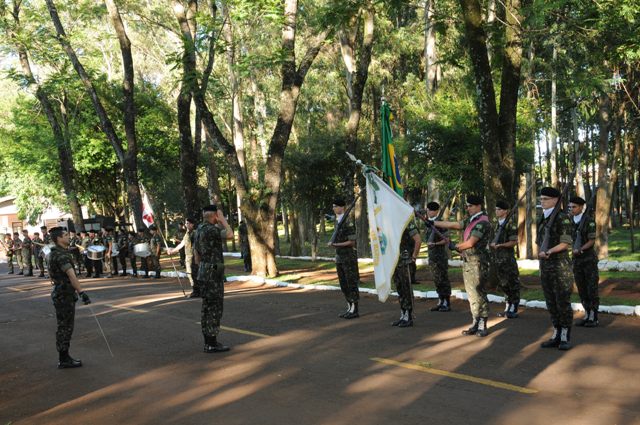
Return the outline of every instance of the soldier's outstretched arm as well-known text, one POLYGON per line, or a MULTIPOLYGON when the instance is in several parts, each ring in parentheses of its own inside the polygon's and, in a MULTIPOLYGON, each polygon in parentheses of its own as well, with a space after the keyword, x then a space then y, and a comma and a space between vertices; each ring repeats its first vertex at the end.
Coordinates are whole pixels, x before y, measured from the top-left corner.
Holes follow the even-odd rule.
POLYGON ((432 223, 436 226, 436 227, 450 229, 459 230, 463 229, 459 222, 449 221, 441 221, 437 220, 432 223))

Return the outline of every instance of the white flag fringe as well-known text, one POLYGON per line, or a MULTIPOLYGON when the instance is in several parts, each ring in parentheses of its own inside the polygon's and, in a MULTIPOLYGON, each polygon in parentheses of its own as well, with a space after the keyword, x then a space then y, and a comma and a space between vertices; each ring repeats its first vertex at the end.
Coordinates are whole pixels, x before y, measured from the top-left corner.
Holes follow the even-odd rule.
POLYGON ((147 227, 154 224, 154 213, 152 208, 146 191, 142 185, 140 185, 141 194, 142 200, 142 220, 147 227))
POLYGON ((367 200, 367 205, 372 255, 374 267, 374 275, 379 301, 385 302, 391 292, 391 281, 400 255, 400 243, 403 232, 414 216, 413 207, 409 204, 380 178, 372 172, 365 172, 367 200))

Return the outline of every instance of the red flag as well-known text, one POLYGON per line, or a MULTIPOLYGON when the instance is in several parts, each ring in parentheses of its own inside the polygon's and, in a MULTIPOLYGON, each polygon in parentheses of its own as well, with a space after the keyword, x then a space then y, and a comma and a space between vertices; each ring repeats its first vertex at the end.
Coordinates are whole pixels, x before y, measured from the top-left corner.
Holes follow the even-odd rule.
POLYGON ((147 194, 142 184, 140 186, 142 198, 142 220, 147 227, 148 227, 154 223, 154 213, 152 208, 147 194))

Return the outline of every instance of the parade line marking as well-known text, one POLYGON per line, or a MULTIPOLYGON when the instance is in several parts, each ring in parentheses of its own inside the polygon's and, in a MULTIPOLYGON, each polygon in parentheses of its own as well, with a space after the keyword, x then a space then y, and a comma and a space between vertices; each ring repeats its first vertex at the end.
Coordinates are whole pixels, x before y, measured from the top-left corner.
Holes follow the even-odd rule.
POLYGON ((458 373, 441 370, 415 364, 396 361, 394 360, 376 357, 374 357, 369 360, 384 364, 436 375, 443 376, 451 378, 475 383, 516 392, 527 394, 534 394, 539 392, 538 390, 505 383, 458 373))
POLYGON ((269 335, 263 334, 255 332, 239 329, 226 326, 221 326, 220 328, 227 331, 234 332, 247 335, 263 338, 267 338, 271 336, 269 335))

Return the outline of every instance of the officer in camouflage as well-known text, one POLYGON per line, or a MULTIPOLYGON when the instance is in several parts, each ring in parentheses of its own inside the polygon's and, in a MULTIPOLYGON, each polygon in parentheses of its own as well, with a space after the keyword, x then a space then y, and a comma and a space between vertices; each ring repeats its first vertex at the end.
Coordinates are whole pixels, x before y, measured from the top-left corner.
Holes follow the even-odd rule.
POLYGON ((33 276, 32 250, 32 241, 28 234, 28 230, 22 230, 23 238, 21 248, 23 264, 22 274, 25 276, 33 276))
POLYGON ((487 285, 490 256, 488 246, 490 242, 491 226, 488 217, 482 210, 483 198, 476 195, 468 195, 466 207, 469 217, 461 222, 434 221, 435 226, 451 229, 463 230, 463 241, 454 247, 461 253, 463 261, 463 279, 468 297, 473 320, 471 327, 463 331, 463 335, 474 335, 482 337, 488 336, 488 325, 489 307, 486 289, 487 285))
POLYGON ((594 220, 589 216, 583 217, 585 213, 585 199, 576 196, 570 199, 570 213, 573 218, 574 229, 572 233, 574 246, 572 252, 573 272, 581 302, 585 310, 585 317, 577 320, 574 324, 577 326, 592 327, 598 327, 598 316, 599 303, 598 288, 599 281, 598 260, 594 247, 596 235, 596 226, 594 220), (582 247, 576 247, 575 243, 581 229, 581 235, 582 247), (580 230, 580 222, 584 219, 586 221, 580 230))
POLYGON ((185 265, 186 271, 192 290, 192 291, 188 298, 197 298, 201 297, 200 286, 196 277, 198 277, 194 275, 197 271, 194 263, 193 250, 194 227, 196 223, 194 218, 187 218, 185 230, 182 240, 179 245, 173 248, 169 248, 167 252, 170 256, 178 252, 184 252, 185 256, 185 265))
POLYGON ((149 241, 151 251, 151 255, 147 257, 148 263, 148 267, 154 270, 156 279, 161 279, 160 257, 161 253, 162 239, 156 226, 152 224, 149 228, 151 232, 151 237, 149 241))
POLYGON ((402 327, 409 327, 413 326, 413 290, 411 286, 411 265, 415 263, 416 259, 419 254, 421 242, 421 237, 413 218, 409 223, 401 236, 400 247, 400 253, 397 265, 393 275, 393 281, 396 287, 398 293, 401 310, 401 314, 400 318, 392 323, 392 326, 402 327))
POLYGON ((202 299, 201 323, 204 339, 204 352, 211 353, 228 351, 230 348, 217 341, 223 309, 224 291, 224 263, 222 249, 224 239, 233 239, 233 231, 227 222, 222 212, 214 204, 203 208, 203 222, 196 232, 194 239, 194 256, 198 269, 197 280, 201 283, 202 299))
POLYGON ((569 256, 569 251, 572 240, 571 236, 573 229, 571 222, 565 213, 560 210, 554 221, 550 223, 550 217, 561 196, 561 191, 551 187, 543 187, 541 191, 540 201, 543 209, 543 214, 537 224, 537 244, 539 248, 540 277, 548 311, 549 311, 554 329, 552 337, 541 344, 541 348, 557 348, 561 350, 567 350, 571 348, 570 338, 573 315, 570 298, 572 290, 573 278, 569 256), (545 252, 540 248, 543 244, 546 228, 549 228, 549 236, 548 247, 545 252))
POLYGON ((81 367, 83 362, 72 358, 69 354, 70 342, 74 327, 75 305, 79 295, 85 304, 91 303, 89 296, 83 290, 73 268, 71 255, 68 250, 69 242, 69 234, 61 227, 51 229, 51 240, 55 244, 51 251, 48 262, 49 274, 53 282, 54 287, 51 295, 56 312, 57 325, 56 340, 56 347, 59 354, 58 369, 81 367))
POLYGON ((42 249, 44 246, 44 241, 40 237, 39 232, 34 232, 34 238, 32 239, 33 251, 33 255, 37 266, 40 271, 39 277, 45 277, 44 270, 44 261, 42 249))
POLYGON ((13 232, 13 250, 16 257, 16 261, 18 266, 18 271, 19 269, 18 275, 23 275, 23 266, 24 268, 22 253, 22 242, 20 239, 18 232, 13 232))
MULTIPOLYGON (((449 240, 438 235, 434 230, 433 226, 427 226, 427 239, 429 266, 435 283, 439 299, 438 304, 429 310, 434 311, 447 312, 451 310, 450 298, 451 294, 451 285, 448 275, 448 255, 446 246, 449 240)), ((427 219, 432 222, 436 220, 440 212, 440 203, 433 201, 427 204, 427 219)), ((448 231, 445 229, 437 229, 443 236, 447 236, 448 231)))
POLYGON ((3 247, 6 253, 9 268, 9 272, 6 274, 14 274, 14 266, 13 262, 14 252, 14 244, 10 233, 5 233, 4 238, 3 247))
POLYGON ((359 303, 359 275, 358 260, 356 246, 356 233, 354 224, 348 218, 344 216, 346 203, 343 198, 336 198, 333 203, 332 207, 335 214, 336 231, 332 241, 327 244, 336 249, 336 269, 341 289, 347 302, 347 310, 338 316, 347 319, 359 318, 358 301, 359 303))
POLYGON ((74 267, 78 276, 82 271, 82 255, 80 249, 81 242, 81 238, 77 235, 75 231, 69 229, 70 240, 69 249, 68 249, 72 257, 74 263, 74 267))
POLYGON ((513 219, 506 223, 506 218, 509 212, 509 205, 503 200, 497 201, 495 209, 497 221, 494 225, 494 233, 498 238, 490 243, 492 258, 496 272, 498 281, 498 287, 505 293, 506 303, 504 312, 498 314, 498 316, 513 319, 518 317, 518 309, 520 301, 520 289, 519 272, 514 249, 518 241, 517 226, 513 219))

